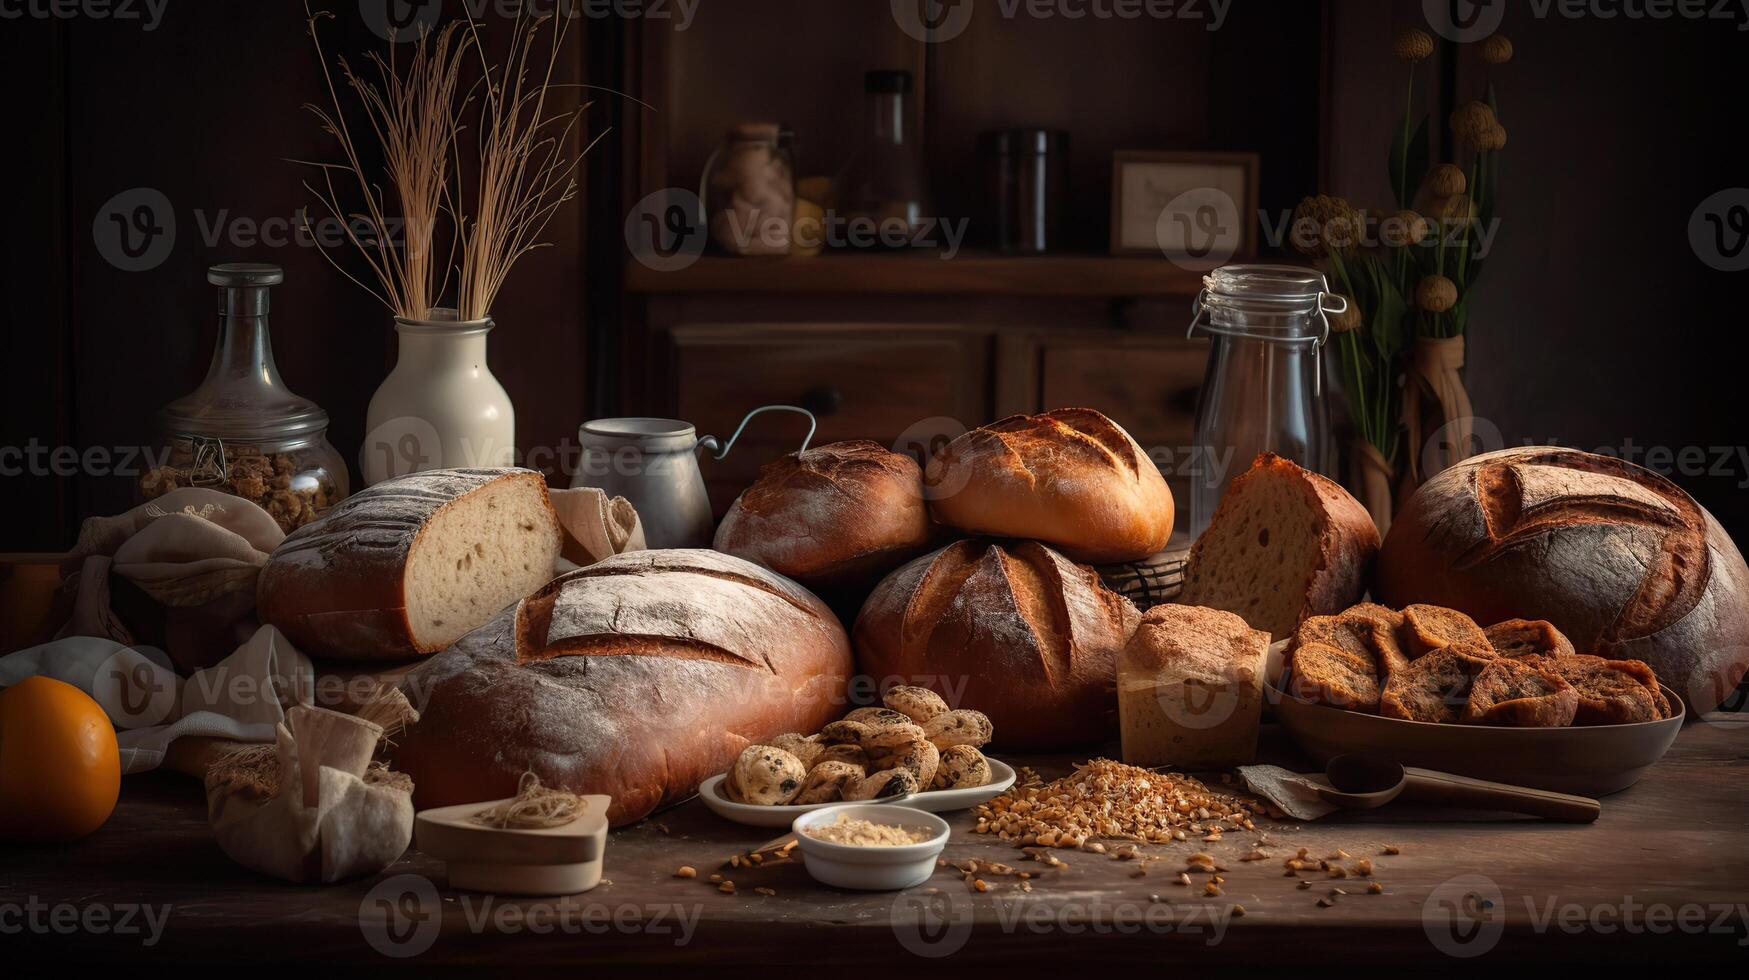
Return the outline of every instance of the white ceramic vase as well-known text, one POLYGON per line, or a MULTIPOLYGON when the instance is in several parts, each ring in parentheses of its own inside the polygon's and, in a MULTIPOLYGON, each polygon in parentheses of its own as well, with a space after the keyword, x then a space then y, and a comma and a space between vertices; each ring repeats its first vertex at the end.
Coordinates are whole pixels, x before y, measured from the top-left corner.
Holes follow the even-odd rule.
POLYGON ((515 459, 514 410, 509 397, 487 366, 487 335, 494 325, 492 318, 458 322, 455 310, 438 308, 427 321, 395 317, 398 345, 397 363, 370 400, 360 463, 366 486, 413 472, 435 468, 509 466, 515 459))

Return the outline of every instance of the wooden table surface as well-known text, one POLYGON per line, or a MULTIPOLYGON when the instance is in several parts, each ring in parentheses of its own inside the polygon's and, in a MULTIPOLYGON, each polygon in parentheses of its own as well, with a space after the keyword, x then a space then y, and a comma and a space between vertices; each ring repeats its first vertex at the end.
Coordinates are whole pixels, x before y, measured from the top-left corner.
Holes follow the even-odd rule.
MULTIPOLYGON (((1438 814, 1404 807, 1268 826, 1270 860, 1242 863, 1257 835, 1148 848, 1161 859, 1139 863, 1062 850, 1068 868, 1049 870, 990 837, 970 833, 970 813, 946 814, 956 829, 945 856, 1007 862, 1037 873, 1031 894, 998 877, 990 893, 974 893, 949 869, 908 893, 858 894, 818 886, 796 864, 731 874, 739 891, 727 896, 702 879, 729 855, 769 840, 772 832, 723 822, 694 800, 613 835, 607 851, 607 883, 587 894, 556 900, 498 899, 448 890, 439 864, 412 851, 381 877, 327 887, 289 886, 231 864, 208 835, 198 786, 185 776, 150 774, 127 778, 119 811, 99 833, 77 844, 50 848, 0 847, 0 949, 9 965, 97 959, 142 964, 323 962, 364 967, 496 964, 525 966, 679 964, 783 976, 800 964, 882 964, 904 972, 938 973, 986 962, 1229 964, 1274 968, 1411 966, 1422 972, 1473 972, 1482 964, 1721 964, 1749 963, 1749 717, 1715 716, 1689 725, 1667 757, 1636 786, 1607 800, 1595 826, 1558 825, 1502 816, 1438 814), (1282 861, 1303 846, 1319 857, 1339 849, 1374 860, 1383 895, 1367 895, 1364 883, 1311 875, 1309 890, 1284 875, 1282 861), (1202 847, 1228 867, 1224 896, 1206 899, 1172 882, 1186 855, 1202 847), (1351 892, 1326 909, 1315 901, 1337 885, 1351 892), (701 870, 697 881, 672 876, 683 863, 701 870)), ((1063 772, 1069 759, 1023 760, 1049 775, 1063 772)))

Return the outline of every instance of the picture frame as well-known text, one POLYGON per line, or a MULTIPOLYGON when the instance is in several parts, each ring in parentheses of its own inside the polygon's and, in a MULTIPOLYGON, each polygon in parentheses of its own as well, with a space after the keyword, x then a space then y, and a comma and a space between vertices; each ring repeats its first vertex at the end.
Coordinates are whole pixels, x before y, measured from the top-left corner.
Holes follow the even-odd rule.
POLYGON ((1257 252, 1260 156, 1254 152, 1120 151, 1113 154, 1110 248, 1111 255, 1164 257, 1190 268, 1213 268, 1235 258, 1250 258, 1257 252))

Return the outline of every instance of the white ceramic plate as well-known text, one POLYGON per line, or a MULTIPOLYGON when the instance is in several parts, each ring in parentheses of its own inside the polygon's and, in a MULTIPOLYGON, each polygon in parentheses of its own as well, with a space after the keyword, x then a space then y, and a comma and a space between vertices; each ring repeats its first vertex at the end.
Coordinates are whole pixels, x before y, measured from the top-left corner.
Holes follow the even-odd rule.
MULTIPOLYGON (((721 788, 725 775, 719 774, 704 781, 699 788, 699 795, 707 807, 720 816, 742 824, 765 827, 789 827, 798 816, 829 807, 845 805, 843 801, 804 805, 763 806, 733 802, 721 793, 721 788)), ((992 778, 990 783, 975 788, 926 791, 898 800, 863 801, 870 803, 901 806, 931 812, 945 812, 968 808, 995 798, 1013 786, 1017 777, 1015 769, 997 759, 990 759, 992 778)))

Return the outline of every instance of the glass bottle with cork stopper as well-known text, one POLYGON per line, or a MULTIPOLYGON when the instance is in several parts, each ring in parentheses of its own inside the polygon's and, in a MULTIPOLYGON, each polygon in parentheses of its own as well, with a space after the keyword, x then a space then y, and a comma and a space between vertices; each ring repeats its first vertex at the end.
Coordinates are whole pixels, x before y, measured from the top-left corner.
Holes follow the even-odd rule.
POLYGON ((247 499, 261 506, 288 532, 312 520, 348 494, 348 477, 344 460, 325 437, 330 418, 318 405, 288 390, 274 361, 269 324, 270 288, 284 281, 283 270, 271 264, 230 263, 211 266, 207 278, 218 290, 220 328, 207 375, 195 390, 163 407, 156 416, 163 445, 162 461, 139 480, 140 497, 150 500, 180 487, 206 487, 247 499))

